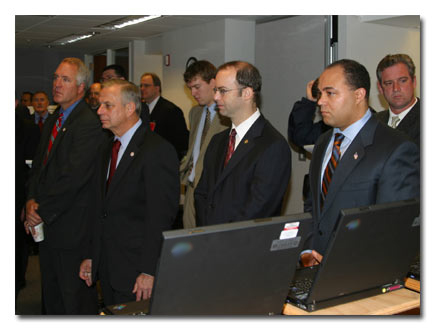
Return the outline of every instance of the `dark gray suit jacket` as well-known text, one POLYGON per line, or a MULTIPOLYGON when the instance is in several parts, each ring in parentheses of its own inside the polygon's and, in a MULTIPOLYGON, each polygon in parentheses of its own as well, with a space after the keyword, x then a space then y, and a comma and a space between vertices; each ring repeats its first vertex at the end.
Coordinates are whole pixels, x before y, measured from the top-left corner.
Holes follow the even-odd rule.
POLYGON ((243 138, 225 168, 223 166, 229 139, 230 128, 215 135, 210 142, 205 155, 202 176, 195 190, 195 205, 198 226, 208 225, 246 220, 280 215, 283 198, 287 188, 291 171, 291 154, 289 146, 284 137, 261 115, 254 123, 243 138))
MULTIPOLYGON (((142 272, 154 276, 160 251, 162 238, 162 231, 170 230, 178 211, 180 186, 179 179, 179 164, 175 150, 171 144, 150 130, 147 123, 142 123, 133 136, 119 163, 106 194, 106 181, 111 152, 113 138, 109 138, 103 145, 97 173, 95 180, 95 192, 92 242, 88 249, 89 253, 87 257, 93 259, 93 267, 98 268, 100 258, 102 253, 106 253, 110 261, 107 269, 109 278, 104 278, 117 291, 132 291, 137 276, 142 272)), ((93 271, 94 279, 97 271, 93 271)))
MULTIPOLYGON (((398 125, 396 129, 400 131, 405 133, 408 137, 420 147, 420 98, 414 106, 398 125)), ((378 118, 383 123, 387 124, 389 120, 389 110, 384 110, 376 114, 378 118)))
POLYGON ((52 129, 59 116, 59 109, 55 111, 53 116, 49 116, 44 125, 40 140, 33 163, 28 183, 27 200, 34 198, 39 204, 39 208, 37 212, 43 220, 45 225, 44 230, 45 238, 43 243, 55 248, 82 248, 87 240, 89 232, 89 217, 93 206, 89 202, 91 194, 91 180, 95 172, 95 158, 103 136, 103 131, 98 119, 86 103, 82 99, 72 111, 58 133, 45 165, 44 162, 52 129))
POLYGON ((419 151, 417 146, 397 131, 379 122, 373 115, 357 135, 339 162, 333 176, 323 208, 320 210, 320 185, 322 166, 324 155, 332 134, 332 130, 325 133, 320 137, 315 146, 310 167, 310 178, 312 210, 314 220, 313 239, 308 247, 313 248, 323 255, 341 209, 364 206, 380 203, 403 200, 414 198, 419 198, 420 183, 419 162, 419 151))

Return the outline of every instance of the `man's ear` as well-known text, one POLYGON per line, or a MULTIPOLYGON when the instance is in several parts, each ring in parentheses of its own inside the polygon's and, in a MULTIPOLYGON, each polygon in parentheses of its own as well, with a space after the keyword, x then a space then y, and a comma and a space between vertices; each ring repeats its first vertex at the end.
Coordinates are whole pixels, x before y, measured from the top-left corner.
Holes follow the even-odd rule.
POLYGON ((356 99, 356 100, 358 104, 364 101, 365 101, 366 93, 366 89, 362 88, 359 88, 354 91, 356 99))

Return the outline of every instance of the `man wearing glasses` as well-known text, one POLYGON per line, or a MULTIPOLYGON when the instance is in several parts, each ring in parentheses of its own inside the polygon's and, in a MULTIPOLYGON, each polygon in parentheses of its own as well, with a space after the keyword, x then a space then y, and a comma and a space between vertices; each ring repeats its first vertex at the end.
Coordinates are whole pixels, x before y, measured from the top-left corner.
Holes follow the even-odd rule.
POLYGON ((287 141, 264 117, 260 112, 258 108, 261 86, 261 77, 259 71, 252 64, 245 62, 236 61, 226 63, 219 67, 216 77, 215 100, 219 113, 231 119, 232 127, 214 136, 205 153, 203 173, 194 194, 198 226, 211 225, 280 215, 283 200, 289 181, 291 170, 291 154, 287 141))

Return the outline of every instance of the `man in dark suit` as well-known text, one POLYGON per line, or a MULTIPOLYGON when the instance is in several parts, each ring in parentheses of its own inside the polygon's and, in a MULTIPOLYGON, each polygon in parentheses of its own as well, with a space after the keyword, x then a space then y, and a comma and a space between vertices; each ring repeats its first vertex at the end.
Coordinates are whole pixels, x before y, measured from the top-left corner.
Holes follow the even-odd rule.
POLYGON ((150 298, 162 239, 162 231, 170 230, 178 210, 180 185, 179 180, 177 155, 172 145, 155 133, 140 119, 141 101, 138 87, 124 80, 110 80, 102 84, 100 99, 101 106, 98 111, 103 128, 110 130, 115 135, 104 143, 101 154, 101 159, 98 163, 99 170, 96 176, 95 214, 93 223, 92 236, 86 259, 82 262, 79 275, 89 286, 99 277, 105 306, 150 298), (119 148, 118 153, 112 148, 117 144, 119 148))
POLYGON ((208 225, 275 216, 280 214, 284 195, 288 185, 291 169, 291 155, 288 143, 285 139, 260 113, 257 107, 261 85, 261 76, 257 69, 251 64, 244 62, 230 62, 221 66, 218 70, 216 78, 215 99, 220 114, 230 118, 232 122, 232 129, 228 129, 215 135, 210 142, 205 155, 202 175, 194 193, 198 227, 208 225))
POLYGON ((340 60, 327 67, 320 77, 319 82, 320 97, 318 102, 324 122, 334 128, 320 136, 316 143, 310 167, 310 177, 312 212, 314 220, 313 237, 308 246, 309 250, 302 254, 301 259, 305 265, 312 265, 321 260, 341 209, 364 206, 419 197, 419 154, 417 146, 402 134, 382 124, 371 113, 368 106, 370 87, 370 77, 363 65, 351 60, 340 60))
POLYGON ((382 94, 389 105, 389 109, 377 113, 378 119, 387 124, 391 127, 403 132, 420 147, 420 100, 414 96, 414 92, 417 82, 415 75, 415 66, 411 58, 405 54, 386 55, 379 63, 376 72, 378 81, 377 86, 380 93, 382 94))
POLYGON ((176 150, 180 161, 186 153, 188 148, 189 130, 188 132, 184 116, 183 111, 173 103, 161 96, 162 91, 160 78, 154 73, 144 73, 141 77, 140 87, 142 100, 148 106, 149 112, 149 117, 151 129, 171 143, 176 150))
POLYGON ((91 180, 94 176, 95 168, 95 158, 103 133, 100 123, 83 99, 89 74, 85 64, 78 58, 66 58, 60 64, 53 75, 53 99, 61 106, 45 123, 34 160, 28 184, 25 229, 33 231, 33 227, 43 222, 45 239, 39 245, 41 277, 45 309, 48 314, 93 314, 97 312, 96 295, 96 288, 88 288, 77 276, 83 256, 83 246, 88 240, 90 211, 93 205, 89 203, 91 196, 91 180))
POLYGON ((32 104, 34 111, 34 112, 31 116, 31 120, 38 126, 41 132, 44 124, 47 119, 50 115, 48 111, 49 101, 48 95, 43 91, 38 91, 33 94, 32 99, 32 104))

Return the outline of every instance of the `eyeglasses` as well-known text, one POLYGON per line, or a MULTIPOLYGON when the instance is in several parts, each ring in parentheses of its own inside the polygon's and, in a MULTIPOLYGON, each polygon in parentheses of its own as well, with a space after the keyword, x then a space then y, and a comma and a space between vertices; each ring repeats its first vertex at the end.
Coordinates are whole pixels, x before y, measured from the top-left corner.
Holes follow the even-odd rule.
POLYGON ((229 92, 235 90, 241 90, 246 88, 246 85, 245 87, 230 89, 226 89, 222 87, 217 88, 213 88, 214 93, 220 92, 218 93, 221 94, 223 96, 229 92))

